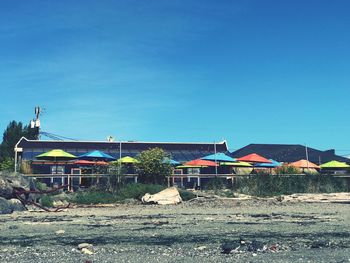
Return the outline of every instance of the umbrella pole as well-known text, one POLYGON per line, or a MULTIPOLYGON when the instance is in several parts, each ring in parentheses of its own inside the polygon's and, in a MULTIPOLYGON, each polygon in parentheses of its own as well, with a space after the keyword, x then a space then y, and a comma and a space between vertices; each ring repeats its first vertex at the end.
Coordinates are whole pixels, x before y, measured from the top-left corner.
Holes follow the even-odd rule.
MULTIPOLYGON (((215 164, 217 162, 216 157, 216 144, 214 140, 214 150, 215 160, 215 164)), ((215 177, 217 177, 218 173, 217 166, 215 166, 215 177)))

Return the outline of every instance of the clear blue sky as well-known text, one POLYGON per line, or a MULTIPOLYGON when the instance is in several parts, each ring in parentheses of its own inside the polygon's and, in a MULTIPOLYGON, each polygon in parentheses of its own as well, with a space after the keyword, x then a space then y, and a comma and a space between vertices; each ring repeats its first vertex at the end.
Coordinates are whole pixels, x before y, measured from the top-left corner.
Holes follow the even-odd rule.
POLYGON ((0 131, 4 130, 10 120, 29 121, 33 116, 34 106, 39 105, 46 109, 42 122, 42 130, 74 138, 88 140, 103 140, 109 135, 126 140, 163 141, 217 141, 226 138, 232 150, 250 143, 298 143, 321 149, 336 148, 342 154, 350 153, 350 124, 348 119, 350 99, 350 1, 295 0, 285 1, 276 0, 232 1, 193 1, 189 0, 153 1, 91 1, 87 0, 75 1, 9 1, 1 1, 0 14, 0 86, 1 90, 0 131))

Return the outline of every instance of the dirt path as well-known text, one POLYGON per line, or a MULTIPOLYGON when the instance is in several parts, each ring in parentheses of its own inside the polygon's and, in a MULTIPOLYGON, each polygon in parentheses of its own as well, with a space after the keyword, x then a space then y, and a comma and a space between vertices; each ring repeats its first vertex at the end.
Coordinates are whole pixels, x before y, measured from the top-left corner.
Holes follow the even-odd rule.
POLYGON ((61 213, 29 212, 0 216, 0 262, 239 262, 350 262, 350 209, 349 204, 289 202, 278 202, 271 200, 203 200, 199 200, 175 206, 118 205, 113 207, 70 209, 61 213), (94 255, 84 255, 77 247, 78 243, 92 243, 94 255), (222 244, 235 247, 238 243, 240 248, 229 254, 222 253, 222 244), (253 241, 262 245, 261 249, 247 249, 253 241))

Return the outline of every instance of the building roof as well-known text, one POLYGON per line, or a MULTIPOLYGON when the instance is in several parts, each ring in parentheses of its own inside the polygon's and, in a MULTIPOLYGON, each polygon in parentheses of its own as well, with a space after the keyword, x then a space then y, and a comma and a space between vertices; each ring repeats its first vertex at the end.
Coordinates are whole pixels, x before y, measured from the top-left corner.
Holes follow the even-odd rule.
MULTIPOLYGON (((294 162, 302 159, 306 159, 306 150, 304 145, 292 144, 250 144, 240 149, 235 151, 231 155, 236 158, 253 153, 256 153, 270 159, 273 159, 280 162, 294 162)), ((336 155, 334 150, 321 151, 313 148, 307 147, 308 151, 308 159, 312 162, 318 164, 327 162, 333 160, 344 162, 349 162, 350 160, 344 157, 336 155)))
MULTIPOLYGON (((134 156, 140 152, 152 148, 158 147, 171 154, 173 159, 181 162, 196 159, 214 153, 214 143, 166 142, 150 142, 128 141, 121 141, 122 156, 128 155, 130 156, 134 156)), ((46 151, 49 149, 61 149, 73 153, 78 150, 84 150, 87 152, 93 150, 100 150, 115 156, 119 152, 120 142, 92 141, 61 141, 51 140, 45 141, 33 140, 29 140, 24 137, 22 137, 15 147, 18 148, 23 148, 23 151, 30 149, 40 151, 46 151)), ((227 141, 223 141, 215 144, 217 152, 223 152, 228 153, 227 141)))

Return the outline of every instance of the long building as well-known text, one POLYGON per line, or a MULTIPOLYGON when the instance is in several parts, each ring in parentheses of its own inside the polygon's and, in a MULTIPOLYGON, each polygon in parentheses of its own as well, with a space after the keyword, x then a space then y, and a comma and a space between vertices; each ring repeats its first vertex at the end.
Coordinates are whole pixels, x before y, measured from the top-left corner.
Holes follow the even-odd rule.
POLYGON ((217 152, 223 152, 228 153, 228 147, 226 141, 215 143, 196 143, 174 142, 150 142, 128 141, 117 142, 95 141, 53 141, 29 140, 24 137, 22 137, 16 145, 15 150, 18 160, 35 160, 35 156, 53 149, 61 149, 76 156, 95 150, 100 150, 117 158, 121 155, 122 157, 127 156, 133 157, 140 153, 140 152, 148 149, 157 147, 162 149, 171 155, 173 159, 179 162, 183 162, 199 158, 217 152))

